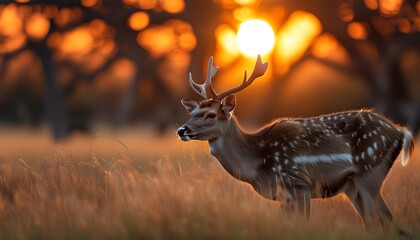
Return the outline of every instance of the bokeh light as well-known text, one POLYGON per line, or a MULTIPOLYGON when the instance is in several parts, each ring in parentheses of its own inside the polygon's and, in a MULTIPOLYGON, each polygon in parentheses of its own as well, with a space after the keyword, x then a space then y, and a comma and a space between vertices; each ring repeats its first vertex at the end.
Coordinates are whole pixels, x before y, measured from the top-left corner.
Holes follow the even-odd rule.
POLYGON ((128 25, 129 25, 131 29, 138 31, 143 29, 148 26, 149 22, 149 17, 147 13, 146 12, 138 11, 140 12, 136 12, 131 15, 128 20, 128 25))
POLYGON ((346 64, 348 63, 349 59, 348 52, 347 54, 346 50, 340 43, 332 34, 328 33, 324 33, 318 37, 317 38, 314 42, 313 46, 311 47, 311 51, 313 55, 317 57, 317 58, 326 59, 339 63, 346 64))
POLYGON ((138 44, 151 53, 155 57, 159 57, 172 51, 176 46, 176 36, 174 30, 167 26, 154 26, 156 27, 149 28, 139 33, 137 38, 138 44))
POLYGON ((387 15, 395 15, 399 13, 403 3, 403 0, 379 0, 379 9, 382 14, 387 15))
POLYGON ((239 21, 243 22, 244 21, 250 20, 250 19, 254 18, 255 13, 253 9, 249 7, 239 7, 235 9, 234 9, 232 13, 234 18, 239 21))
POLYGON ((349 22, 353 20, 354 16, 354 13, 351 5, 347 3, 344 3, 340 5, 339 10, 339 14, 341 18, 341 20, 345 22, 349 22))
POLYGON ((2 36, 7 37, 12 37, 15 35, 19 34, 22 30, 23 24, 18 12, 16 5, 12 4, 5 6, 5 8, 1 11, 0 18, 0 29, 2 36))
POLYGON ((249 5, 254 4, 259 0, 235 0, 235 4, 236 3, 239 5, 249 5))
POLYGON ((114 39, 114 29, 108 25, 102 19, 95 19, 85 24, 82 24, 75 28, 64 32, 55 31, 50 34, 47 39, 47 46, 54 51, 54 58, 58 61, 67 61, 71 62, 81 70, 81 72, 90 73, 104 65, 114 54, 117 50, 117 46, 114 39))
POLYGON ((288 65, 296 61, 300 57, 302 56, 313 40, 320 34, 322 30, 322 26, 319 20, 314 15, 304 11, 300 11, 300 10, 292 13, 277 35, 276 55, 280 60, 283 65, 283 69, 278 69, 281 71, 285 71, 288 69, 288 65))
POLYGON ((50 23, 48 19, 43 15, 39 13, 35 13, 30 16, 30 17, 26 22, 25 26, 25 30, 29 37, 35 40, 40 40, 44 38, 47 34, 49 30, 50 26, 50 23))
POLYGON ((158 3, 158 0, 139 0, 137 3, 140 8, 145 10, 152 9, 156 8, 158 3))
POLYGON ((230 26, 226 24, 221 24, 216 28, 215 32, 216 44, 215 61, 220 65, 226 65, 230 63, 240 54, 238 46, 236 40, 236 33, 234 29, 230 26))
POLYGON ((271 51, 274 45, 275 40, 275 36, 273 31, 270 25, 266 22, 258 19, 254 19, 242 23, 238 29, 237 38, 237 43, 239 48, 244 55, 250 57, 254 57, 259 54, 263 55, 271 51))
POLYGON ((98 2, 98 0, 81 0, 81 2, 82 6, 87 7, 91 7, 95 6, 98 2))
POLYGON ((26 36, 23 32, 23 21, 19 15, 17 7, 13 4, 8 4, 10 5, 5 6, 0 13, 0 54, 12 52, 19 49, 19 48, 23 47, 27 40, 26 36))
POLYGON ((164 0, 160 2, 161 4, 162 9, 169 13, 173 13, 173 14, 182 12, 185 8, 185 4, 184 0, 164 0))
POLYGON ((351 37, 358 40, 363 40, 367 38, 367 32, 366 28, 362 23, 358 22, 353 22, 349 24, 347 28, 347 31, 350 37, 351 37))
POLYGON ((376 10, 378 7, 378 0, 364 0, 365 5, 368 9, 372 10, 376 10))
POLYGON ((182 51, 189 52, 195 48, 196 44, 196 38, 193 32, 190 24, 180 20, 174 19, 166 22, 160 25, 155 26, 151 26, 139 32, 137 39, 137 43, 143 48, 149 52, 152 57, 157 58, 167 55, 175 51, 182 51))

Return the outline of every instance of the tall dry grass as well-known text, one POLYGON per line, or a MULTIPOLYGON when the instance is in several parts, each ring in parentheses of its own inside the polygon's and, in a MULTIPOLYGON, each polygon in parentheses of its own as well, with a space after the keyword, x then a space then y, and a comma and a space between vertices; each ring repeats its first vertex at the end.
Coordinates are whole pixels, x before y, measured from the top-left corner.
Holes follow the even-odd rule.
MULTIPOLYGON (((153 150, 149 147, 143 149, 143 156, 117 153, 108 155, 92 154, 78 155, 65 147, 57 147, 53 154, 33 164, 30 159, 9 159, 4 156, 0 158, 0 239, 186 239, 308 239, 401 238, 394 230, 384 233, 365 234, 360 219, 344 197, 313 202, 312 217, 308 224, 299 216, 283 210, 279 203, 266 200, 255 193, 248 185, 235 180, 222 170, 215 160, 205 153, 205 145, 197 145, 192 149, 173 141, 175 151, 159 155, 165 148, 161 141, 147 143, 160 146, 153 150)), ((419 237, 420 217, 420 177, 419 173, 420 165, 415 158, 403 169, 398 161, 394 167, 383 190, 385 198, 393 213, 396 224, 402 227, 414 237, 419 237)))

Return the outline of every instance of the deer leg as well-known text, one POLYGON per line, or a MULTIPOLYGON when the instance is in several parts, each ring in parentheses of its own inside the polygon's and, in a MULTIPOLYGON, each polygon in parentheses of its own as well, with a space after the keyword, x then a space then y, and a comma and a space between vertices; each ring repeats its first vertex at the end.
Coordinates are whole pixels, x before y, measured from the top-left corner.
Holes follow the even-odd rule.
MULTIPOLYGON (((346 182, 346 183, 343 189, 344 194, 345 193, 352 204, 352 205, 362 219, 364 226, 366 230, 371 230, 376 224, 372 215, 369 211, 369 209, 372 209, 372 205, 367 203, 369 203, 369 198, 365 196, 363 198, 361 193, 356 186, 356 183, 351 179, 346 182)), ((362 192, 364 191, 363 189, 362 192)))
POLYGON ((381 225, 383 228, 392 221, 392 214, 387 206, 380 193, 378 193, 374 201, 374 206, 378 214, 381 225))
POLYGON ((384 221, 382 214, 386 216, 390 216, 390 212, 382 198, 380 194, 380 184, 376 181, 377 179, 370 176, 366 176, 361 179, 355 179, 355 186, 357 193, 359 201, 363 210, 361 215, 365 224, 366 229, 370 231, 378 228, 378 223, 381 228, 384 221))
POLYGON ((363 203, 362 205, 361 199, 358 193, 352 180, 350 178, 345 184, 343 191, 345 193, 352 204, 353 208, 357 211, 360 216, 362 217, 364 214, 363 203))
POLYGON ((370 230, 374 229, 378 229, 378 226, 382 230, 388 230, 387 226, 391 223, 392 219, 392 215, 381 195, 379 189, 377 192, 369 193, 362 195, 363 206, 368 206, 372 208, 369 210, 368 215, 365 214, 364 220, 366 224, 367 229, 370 230))
POLYGON ((360 201, 360 202, 363 208, 363 212, 362 217, 365 224, 366 229, 370 231, 371 230, 375 228, 376 224, 375 218, 374 215, 374 210, 372 197, 370 195, 365 189, 360 189, 358 190, 358 194, 360 201))

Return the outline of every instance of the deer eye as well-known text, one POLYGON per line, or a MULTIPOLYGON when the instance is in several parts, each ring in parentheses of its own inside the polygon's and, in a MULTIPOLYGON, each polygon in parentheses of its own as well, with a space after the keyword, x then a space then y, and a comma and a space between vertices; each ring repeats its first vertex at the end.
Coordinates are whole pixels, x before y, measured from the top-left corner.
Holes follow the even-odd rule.
POLYGON ((216 118, 216 114, 214 113, 210 113, 206 115, 205 119, 212 119, 216 118))

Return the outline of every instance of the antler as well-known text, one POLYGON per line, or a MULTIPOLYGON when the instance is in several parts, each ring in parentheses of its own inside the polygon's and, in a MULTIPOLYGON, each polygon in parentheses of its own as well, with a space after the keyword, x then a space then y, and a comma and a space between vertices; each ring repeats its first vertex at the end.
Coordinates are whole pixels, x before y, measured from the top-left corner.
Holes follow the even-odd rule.
POLYGON ((248 80, 247 78, 247 74, 245 70, 244 78, 242 84, 231 89, 225 91, 219 94, 216 93, 212 85, 211 79, 214 77, 218 70, 218 67, 213 65, 213 57, 210 57, 208 64, 208 71, 207 75, 206 80, 203 84, 198 84, 192 79, 192 75, 193 74, 189 73, 189 83, 192 89, 199 95, 204 99, 208 99, 206 89, 209 88, 211 94, 214 100, 221 100, 227 96, 231 94, 235 93, 247 87, 257 78, 265 74, 268 64, 268 62, 262 63, 260 55, 258 55, 256 63, 253 71, 248 80))
POLYGON ((214 99, 221 100, 227 96, 231 94, 235 93, 247 87, 257 78, 265 74, 268 64, 267 62, 263 63, 262 63, 260 55, 258 55, 256 63, 253 71, 251 75, 247 81, 247 74, 245 69, 245 71, 244 78, 242 84, 240 85, 225 91, 219 94, 214 96, 214 99))
POLYGON ((202 84, 198 84, 192 79, 192 75, 190 71, 189 76, 189 83, 192 89, 203 98, 208 99, 206 91, 207 88, 210 88, 210 91, 213 97, 217 96, 214 89, 212 85, 211 79, 215 76, 219 68, 218 67, 213 65, 213 57, 211 56, 208 63, 208 72, 206 77, 206 81, 202 84))

